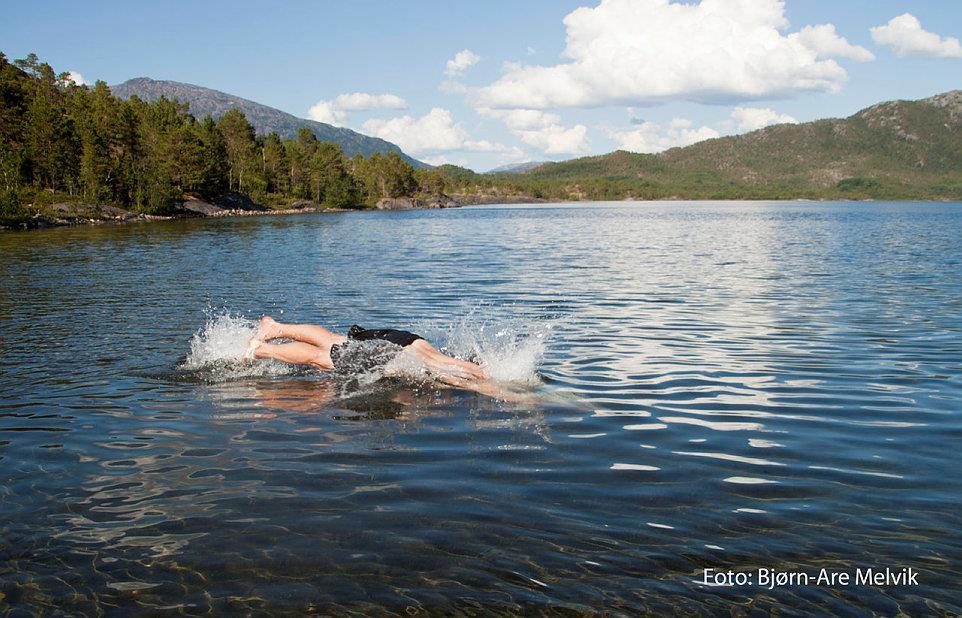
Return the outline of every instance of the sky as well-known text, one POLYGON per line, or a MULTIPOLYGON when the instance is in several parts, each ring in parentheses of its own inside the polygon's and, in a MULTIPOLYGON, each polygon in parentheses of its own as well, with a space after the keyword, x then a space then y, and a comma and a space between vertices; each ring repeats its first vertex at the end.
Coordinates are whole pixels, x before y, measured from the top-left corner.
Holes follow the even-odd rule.
POLYGON ((71 71, 77 82, 115 84, 137 76, 173 80, 209 87, 275 107, 295 115, 343 126, 392 141, 412 156, 432 164, 453 163, 481 171, 525 161, 561 160, 621 150, 656 152, 710 138, 753 130, 770 124, 846 116, 882 100, 922 98, 962 87, 962 3, 957 0, 673 0, 391 1, 173 2, 39 2, 28 10, 8 11, 0 27, 0 50, 11 60, 34 52, 58 71, 71 71))

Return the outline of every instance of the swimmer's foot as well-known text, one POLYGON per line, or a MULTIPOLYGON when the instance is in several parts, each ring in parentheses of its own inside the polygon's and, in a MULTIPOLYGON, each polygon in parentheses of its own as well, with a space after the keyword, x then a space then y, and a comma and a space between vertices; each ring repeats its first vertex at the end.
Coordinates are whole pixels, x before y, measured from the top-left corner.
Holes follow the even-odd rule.
POLYGON ((243 359, 247 364, 252 364, 255 359, 255 353, 257 349, 264 341, 256 336, 250 339, 244 354, 243 359))
POLYGON ((264 315, 260 320, 257 332, 255 338, 262 342, 280 337, 281 331, 281 327, 272 317, 264 315))

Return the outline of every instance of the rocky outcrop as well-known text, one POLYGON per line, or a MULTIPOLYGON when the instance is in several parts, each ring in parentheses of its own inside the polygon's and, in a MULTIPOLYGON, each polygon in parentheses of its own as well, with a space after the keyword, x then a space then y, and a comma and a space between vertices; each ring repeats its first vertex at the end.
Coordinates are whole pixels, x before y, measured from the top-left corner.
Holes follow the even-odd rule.
POLYGON ((127 210, 117 207, 106 205, 97 205, 58 203, 46 207, 46 211, 51 214, 58 214, 68 217, 87 216, 93 218, 98 218, 118 220, 124 220, 136 218, 135 214, 127 210))
POLYGON ((451 208, 469 205, 525 203, 542 203, 548 201, 541 198, 536 198, 524 195, 507 195, 439 194, 434 196, 414 198, 410 197, 394 198, 382 198, 375 204, 378 210, 400 210, 446 208, 451 208))
POLYGON ((185 201, 180 204, 179 208, 199 216, 215 216, 224 212, 225 209, 194 197, 188 197, 185 201))
POLYGON ((69 202, 57 203, 39 208, 36 213, 18 224, 0 226, 0 229, 18 228, 28 229, 76 225, 114 223, 132 221, 163 221, 175 219, 297 214, 312 212, 342 212, 342 209, 321 209, 314 201, 302 200, 293 203, 290 208, 280 209, 271 209, 254 204, 244 196, 240 199, 230 196, 212 203, 188 194, 182 202, 175 204, 169 214, 159 215, 136 213, 110 205, 94 205, 69 202), (225 204, 241 206, 237 208, 225 208, 225 204))
POLYGON ((229 192, 210 201, 204 200, 194 195, 186 195, 184 201, 175 206, 175 210, 185 216, 225 216, 229 214, 252 212, 267 212, 268 208, 254 203, 248 196, 234 192, 229 192))
POLYGON ((141 218, 138 214, 117 207, 106 205, 97 205, 74 203, 56 203, 44 207, 32 217, 28 227, 43 227, 51 225, 64 225, 81 224, 108 221, 127 221, 141 218))
POLYGON ((484 205, 488 204, 492 205, 497 204, 522 204, 545 203, 550 200, 524 195, 513 194, 497 195, 452 194, 454 195, 448 196, 451 201, 451 206, 484 205))
POLYGON ((425 198, 415 197, 381 198, 376 202, 376 208, 380 210, 399 210, 422 209, 445 208, 458 206, 460 205, 449 196, 442 194, 425 198))
POLYGON ((957 122, 962 120, 962 90, 953 90, 922 100, 934 106, 946 109, 949 113, 953 121, 957 122))
POLYGON ((341 211, 341 209, 329 209, 321 208, 319 204, 311 200, 296 200, 287 208, 269 208, 256 204, 247 196, 236 193, 229 193, 216 199, 212 203, 190 195, 176 207, 179 215, 186 216, 218 217, 290 214, 325 211, 341 211))
POLYGON ((256 204, 249 196, 235 192, 229 192, 211 201, 217 206, 225 210, 240 211, 259 211, 261 212, 269 210, 267 207, 256 204))
MULTIPOLYGON (((115 206, 74 203, 58 203, 47 206, 22 223, 7 227, 36 228, 68 225, 97 224, 130 221, 159 221, 188 218, 203 218, 295 214, 319 212, 345 212, 345 209, 323 208, 313 200, 299 200, 292 202, 288 208, 269 208, 255 204, 245 195, 230 193, 211 201, 189 194, 164 215, 151 215, 132 212, 115 206)), ((432 196, 420 197, 386 198, 377 201, 376 208, 382 210, 435 209, 484 204, 539 203, 547 200, 518 195, 483 195, 440 194, 432 196)))

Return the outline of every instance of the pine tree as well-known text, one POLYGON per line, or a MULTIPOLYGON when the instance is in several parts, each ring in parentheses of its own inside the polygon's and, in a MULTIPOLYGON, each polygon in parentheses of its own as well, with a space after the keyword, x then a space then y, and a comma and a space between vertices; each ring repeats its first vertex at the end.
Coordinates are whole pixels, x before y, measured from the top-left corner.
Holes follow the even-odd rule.
POLYGON ((244 193, 264 183, 260 173, 261 166, 257 160, 257 150, 254 129, 241 111, 232 108, 218 120, 217 126, 223 136, 227 154, 228 172, 228 189, 244 193))
POLYGON ((52 68, 47 63, 37 64, 36 56, 32 54, 26 59, 17 62, 34 74, 25 120, 27 124, 27 147, 32 165, 32 181, 37 188, 66 189, 63 166, 67 159, 63 151, 69 147, 61 94, 57 86, 57 80, 52 68))
POLYGON ((0 52, 0 180, 5 191, 16 191, 20 186, 27 160, 25 126, 27 99, 26 89, 29 85, 25 74, 19 69, 9 63, 4 55, 0 52))
POLYGON ((140 104, 140 123, 139 142, 143 150, 143 156, 139 159, 137 205, 143 210, 153 213, 161 213, 167 211, 173 203, 181 197, 181 190, 176 183, 180 181, 176 148, 177 142, 175 132, 180 129, 187 115, 187 106, 162 97, 152 102, 140 104))
POLYGON ((360 190, 357 184, 348 172, 347 163, 339 145, 329 142, 323 142, 318 144, 313 156, 311 168, 312 178, 315 188, 314 200, 327 207, 340 208, 356 206, 359 201, 360 190))
POLYGON ((289 177, 287 173, 288 165, 285 147, 276 132, 272 132, 264 138, 261 148, 263 169, 263 174, 267 184, 267 192, 279 194, 288 193, 290 184, 289 177))
POLYGON ((196 128, 197 136, 201 144, 200 179, 197 189, 204 197, 211 198, 223 194, 228 188, 228 178, 227 151, 223 136, 210 116, 206 116, 202 123, 197 123, 196 128))

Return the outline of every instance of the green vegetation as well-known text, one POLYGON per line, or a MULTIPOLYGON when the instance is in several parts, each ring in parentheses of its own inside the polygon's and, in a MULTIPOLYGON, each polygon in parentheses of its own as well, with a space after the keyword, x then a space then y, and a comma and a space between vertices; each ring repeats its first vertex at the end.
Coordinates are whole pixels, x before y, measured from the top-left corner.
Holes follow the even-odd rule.
POLYGON ((953 91, 924 100, 886 102, 867 108, 848 118, 769 127, 743 135, 713 139, 655 155, 621 152, 542 165, 522 173, 475 174, 469 170, 448 166, 439 167, 450 190, 480 194, 513 193, 561 200, 648 199, 962 199, 962 91, 953 91))
POLYGON ((847 178, 840 181, 835 186, 842 191, 873 191, 878 190, 881 186, 879 179, 871 178, 856 177, 854 178, 847 178))
POLYGON ((11 64, 0 54, 0 226, 20 225, 55 203, 76 204, 77 211, 96 211, 102 206, 122 208, 145 214, 170 214, 187 194, 214 201, 231 192, 246 195, 256 203, 288 208, 293 201, 309 200, 327 208, 361 208, 383 197, 411 196, 423 192, 418 177, 425 182, 425 190, 436 193, 443 187, 437 174, 420 170, 419 175, 397 152, 347 158, 336 143, 320 142, 309 128, 301 128, 295 139, 281 140, 275 132, 259 139, 242 111, 230 110, 215 121, 209 116, 199 121, 189 114, 187 105, 164 97, 148 102, 134 96, 122 101, 102 81, 91 87, 77 85, 32 54, 11 64))

